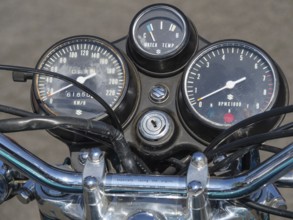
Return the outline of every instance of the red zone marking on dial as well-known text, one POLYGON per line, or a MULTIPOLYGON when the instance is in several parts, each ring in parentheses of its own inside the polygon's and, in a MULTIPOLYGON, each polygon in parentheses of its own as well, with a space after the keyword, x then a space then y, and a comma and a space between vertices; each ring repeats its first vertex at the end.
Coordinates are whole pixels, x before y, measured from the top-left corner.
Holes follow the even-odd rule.
POLYGON ((233 122, 235 119, 234 115, 231 113, 226 113, 224 116, 224 122, 229 124, 233 122))

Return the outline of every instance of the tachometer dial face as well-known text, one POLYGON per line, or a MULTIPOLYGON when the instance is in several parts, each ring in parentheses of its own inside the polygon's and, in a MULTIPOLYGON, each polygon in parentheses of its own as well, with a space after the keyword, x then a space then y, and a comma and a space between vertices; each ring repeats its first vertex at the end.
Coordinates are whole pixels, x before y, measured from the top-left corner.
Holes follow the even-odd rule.
MULTIPOLYGON (((121 54, 112 46, 107 42, 99 38, 87 36, 79 36, 65 39, 51 47, 42 57, 38 63, 37 68, 62 74, 69 77, 86 86, 92 90, 100 96, 114 109, 119 105, 126 92, 128 84, 128 73, 121 54)), ((34 80, 34 88, 37 98, 46 112, 54 115, 73 116, 85 118, 93 118, 104 113, 104 108, 88 94, 72 84, 59 79, 43 75, 37 75, 34 80)))
POLYGON ((185 16, 176 9, 168 5, 154 5, 145 9, 140 13, 138 15, 134 21, 132 29, 132 37, 134 40, 135 45, 138 49, 140 53, 151 58, 163 58, 169 57, 173 55, 179 51, 186 44, 187 28, 187 22, 185 16))
POLYGON ((192 60, 185 73, 183 82, 184 98, 189 110, 200 120, 212 127, 223 129, 249 117, 265 111, 271 108, 275 101, 278 92, 279 84, 278 77, 275 66, 272 61, 266 53, 256 46, 243 41, 233 40, 227 40, 212 44, 204 49, 197 55, 192 60))

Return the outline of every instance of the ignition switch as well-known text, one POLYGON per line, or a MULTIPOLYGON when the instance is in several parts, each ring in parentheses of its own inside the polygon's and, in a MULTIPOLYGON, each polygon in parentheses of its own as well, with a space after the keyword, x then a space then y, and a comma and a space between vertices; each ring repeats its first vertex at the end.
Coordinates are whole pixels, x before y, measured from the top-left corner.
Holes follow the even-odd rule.
POLYGON ((140 119, 138 123, 138 131, 140 136, 144 139, 148 141, 155 142, 165 140, 169 138, 173 132, 174 130, 174 124, 172 118, 166 113, 162 111, 154 110, 145 113, 140 119))

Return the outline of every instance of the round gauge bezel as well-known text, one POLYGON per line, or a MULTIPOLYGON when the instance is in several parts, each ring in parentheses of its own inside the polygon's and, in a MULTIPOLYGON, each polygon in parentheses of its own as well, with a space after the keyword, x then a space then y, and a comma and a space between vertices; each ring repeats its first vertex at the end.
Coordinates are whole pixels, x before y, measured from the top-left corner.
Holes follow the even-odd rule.
POLYGON ((191 59, 184 72, 183 79, 183 86, 182 84, 183 92, 183 97, 186 104, 188 108, 192 113, 195 117, 208 126, 218 129, 225 129, 231 126, 231 124, 223 124, 210 120, 197 111, 193 106, 189 98, 188 99, 187 81, 191 70, 196 63, 198 61, 205 55, 217 49, 229 46, 234 46, 242 48, 247 48, 252 51, 257 55, 259 55, 262 59, 266 61, 270 68, 273 76, 274 81, 273 90, 269 103, 263 111, 270 110, 274 105, 276 101, 278 95, 279 87, 279 78, 277 69, 272 59, 264 50, 260 48, 256 45, 246 41, 233 39, 223 40, 212 43, 203 48, 191 59))
POLYGON ((147 7, 143 9, 139 12, 137 14, 134 18, 132 23, 131 24, 131 37, 134 43, 134 47, 136 48, 138 53, 148 58, 153 59, 165 59, 170 58, 174 56, 180 52, 186 45, 187 43, 187 39, 186 39, 189 34, 188 21, 186 17, 183 12, 182 12, 177 8, 173 6, 166 4, 155 4, 147 7), (136 31, 137 31, 139 27, 138 25, 145 22, 140 20, 147 14, 155 10, 160 10, 160 9, 168 11, 170 13, 172 13, 182 22, 184 35, 183 35, 181 43, 174 48, 173 48, 171 52, 166 53, 162 54, 157 54, 151 53, 146 50, 142 47, 141 46, 137 40, 136 31))
MULTIPOLYGON (((74 36, 63 39, 59 41, 46 50, 44 54, 40 58, 36 65, 36 69, 41 69, 48 59, 58 51, 65 47, 79 43, 93 43, 99 45, 104 48, 105 48, 109 51, 114 55, 116 60, 120 63, 121 68, 124 74, 124 86, 122 91, 119 97, 115 103, 111 108, 115 111, 119 106, 124 98, 127 92, 129 85, 129 70, 125 59, 120 51, 114 46, 109 42, 101 38, 95 36, 87 35, 77 35, 79 36, 74 36)), ((38 84, 39 74, 35 74, 33 81, 33 88, 34 96, 36 99, 38 104, 45 113, 58 116, 59 114, 57 113, 50 107, 44 102, 42 100, 40 93, 38 84)), ((88 119, 96 119, 100 120, 108 116, 106 112, 101 112, 96 114, 97 115, 88 119)))

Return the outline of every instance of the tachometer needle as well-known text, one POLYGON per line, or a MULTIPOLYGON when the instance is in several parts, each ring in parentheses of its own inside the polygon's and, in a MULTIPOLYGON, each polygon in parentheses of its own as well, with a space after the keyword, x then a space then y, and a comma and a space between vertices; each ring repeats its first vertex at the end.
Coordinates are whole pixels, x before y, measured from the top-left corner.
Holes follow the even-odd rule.
POLYGON ((227 81, 225 85, 225 86, 222 87, 202 97, 197 99, 197 101, 200 101, 217 93, 223 90, 228 89, 232 89, 234 88, 236 84, 240 83, 246 80, 246 77, 243 77, 235 81, 227 81))

